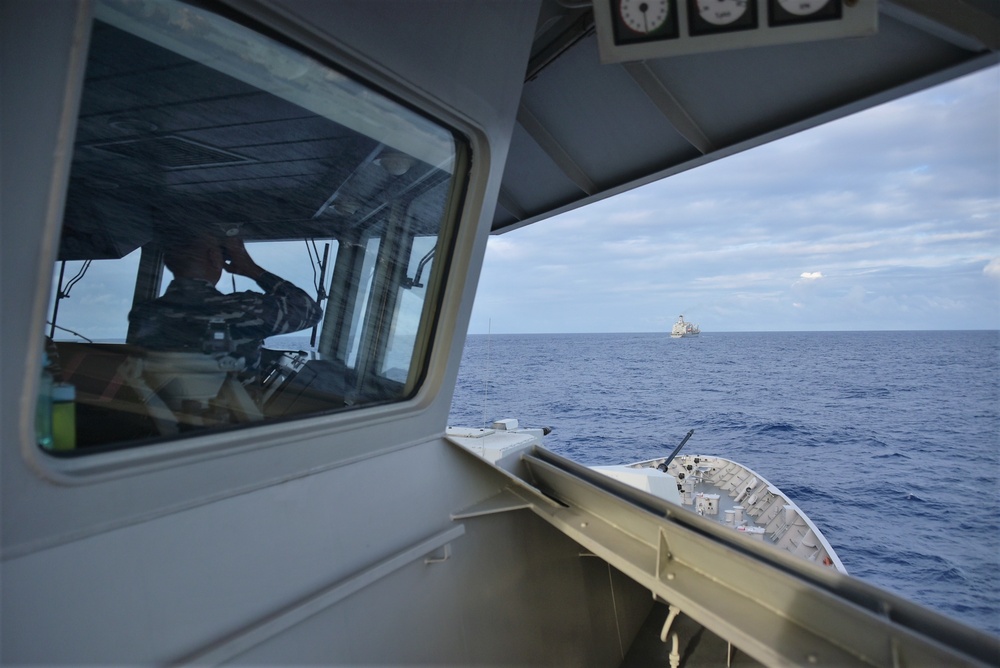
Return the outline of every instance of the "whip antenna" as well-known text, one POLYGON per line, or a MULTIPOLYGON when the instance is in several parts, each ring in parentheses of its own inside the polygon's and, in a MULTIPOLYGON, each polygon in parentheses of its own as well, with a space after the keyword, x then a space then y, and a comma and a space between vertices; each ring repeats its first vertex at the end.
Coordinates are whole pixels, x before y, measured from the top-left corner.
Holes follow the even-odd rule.
POLYGON ((490 372, 491 335, 491 319, 488 319, 488 326, 487 351, 486 367, 486 371, 484 383, 484 396, 483 423, 485 426, 487 423, 488 391, 490 372))

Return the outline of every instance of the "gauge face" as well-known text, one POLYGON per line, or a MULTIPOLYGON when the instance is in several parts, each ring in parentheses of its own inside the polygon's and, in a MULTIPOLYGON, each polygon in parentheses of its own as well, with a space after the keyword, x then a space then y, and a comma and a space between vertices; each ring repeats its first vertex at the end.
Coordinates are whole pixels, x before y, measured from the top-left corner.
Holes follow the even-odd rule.
POLYGON ((808 23, 841 19, 843 0, 769 0, 769 21, 771 25, 784 25, 808 23))
POLYGON ((704 21, 717 26, 722 26, 731 24, 743 17, 747 10, 747 0, 698 0, 697 7, 699 15, 704 21))
POLYGON ((809 16, 821 10, 828 4, 830 0, 778 0, 778 2, 783 9, 791 14, 798 16, 809 16))
POLYGON ((693 36, 710 35, 736 31, 753 29, 757 27, 757 17, 758 13, 756 0, 688 0, 688 12, 689 34, 693 36))
POLYGON ((665 25, 669 16, 669 0, 618 0, 619 12, 622 22, 627 28, 638 34, 646 34, 656 31, 665 25))

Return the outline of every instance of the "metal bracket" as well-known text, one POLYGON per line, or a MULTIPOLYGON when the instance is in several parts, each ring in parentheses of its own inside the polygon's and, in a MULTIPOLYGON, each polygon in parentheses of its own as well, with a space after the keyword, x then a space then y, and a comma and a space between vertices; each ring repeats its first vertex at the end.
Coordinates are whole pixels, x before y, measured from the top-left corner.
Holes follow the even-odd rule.
POLYGON ((442 546, 438 552, 436 552, 436 556, 430 557, 432 556, 425 557, 424 562, 426 565, 445 562, 451 557, 451 543, 447 543, 442 546))
POLYGON ((923 663, 938 665, 990 665, 1000 649, 995 639, 861 581, 785 553, 741 535, 711 521, 538 447, 520 457, 533 484, 519 486, 516 494, 530 501, 533 489, 539 498, 529 506, 533 512, 584 547, 651 591, 655 597, 677 606, 700 624, 765 665, 839 665, 893 666, 923 663))

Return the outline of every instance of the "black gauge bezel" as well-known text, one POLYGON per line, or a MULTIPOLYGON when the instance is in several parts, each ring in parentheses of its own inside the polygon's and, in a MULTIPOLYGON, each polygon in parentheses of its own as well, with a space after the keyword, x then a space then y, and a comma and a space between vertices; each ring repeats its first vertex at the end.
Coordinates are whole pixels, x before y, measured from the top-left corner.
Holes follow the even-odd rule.
POLYGON ((615 44, 619 45, 661 41, 679 38, 679 26, 677 6, 676 0, 668 0, 668 16, 663 25, 655 30, 644 34, 637 33, 625 24, 620 15, 620 8, 621 0, 614 0, 609 4, 615 44))

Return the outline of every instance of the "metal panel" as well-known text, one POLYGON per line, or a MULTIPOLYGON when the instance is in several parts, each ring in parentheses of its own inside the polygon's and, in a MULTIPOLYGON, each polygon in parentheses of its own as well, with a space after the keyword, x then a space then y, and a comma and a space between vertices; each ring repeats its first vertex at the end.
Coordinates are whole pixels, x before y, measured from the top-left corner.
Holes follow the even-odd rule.
POLYGON ((690 145, 670 124, 622 66, 601 66, 596 63, 596 43, 592 36, 581 41, 525 85, 522 102, 560 142, 595 182, 601 185, 615 182, 622 173, 634 173, 691 156, 690 145))
MULTIPOLYGON (((880 3, 879 30, 875 36, 778 45, 650 59, 640 64, 600 64, 596 38, 581 28, 579 17, 560 42, 563 51, 538 53, 538 72, 532 71, 522 101, 599 190, 590 194, 578 189, 570 199, 545 176, 551 169, 549 158, 540 159, 535 148, 513 144, 502 188, 521 206, 518 214, 500 208, 492 221, 494 234, 507 231, 849 114, 997 62, 1000 8, 999 4, 902 0, 880 3), (702 150, 692 150, 681 134, 702 150)), ((568 18, 580 10, 564 9, 568 18)))
POLYGON ((533 510, 563 532, 711 630, 767 665, 990 665, 1000 653, 1000 641, 827 568, 808 563, 730 531, 692 513, 538 448, 521 458, 534 485, 515 484, 517 495, 534 500, 533 510))

